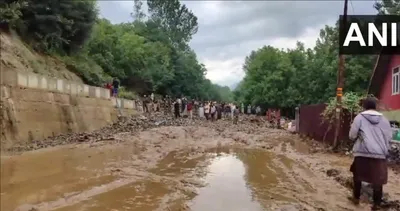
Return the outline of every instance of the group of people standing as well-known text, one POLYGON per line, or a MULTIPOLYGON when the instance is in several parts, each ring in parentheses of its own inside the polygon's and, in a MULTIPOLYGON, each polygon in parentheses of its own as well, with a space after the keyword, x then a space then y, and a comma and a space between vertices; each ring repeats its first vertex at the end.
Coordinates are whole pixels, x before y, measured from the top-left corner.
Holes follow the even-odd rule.
MULTIPOLYGON (((194 113, 201 118, 206 118, 204 119, 214 121, 216 120, 229 117, 236 123, 238 122, 238 117, 240 112, 239 107, 233 104, 224 103, 220 103, 208 101, 201 102, 196 100, 189 100, 184 97, 182 98, 177 98, 173 103, 174 108, 173 110, 175 118, 179 118, 183 116, 187 116, 192 120, 194 113)), ((168 110, 167 106, 164 107, 168 110)), ((168 102, 165 103, 168 104, 168 102)))
POLYGON ((191 100, 186 97, 178 97, 174 99, 167 95, 160 101, 155 100, 153 93, 149 96, 144 95, 142 101, 143 107, 143 111, 146 112, 163 110, 165 115, 172 113, 176 118, 185 117, 192 119, 194 115, 207 120, 214 121, 224 118, 228 118, 232 120, 236 124, 238 123, 239 115, 240 113, 247 114, 256 114, 261 113, 261 108, 249 105, 245 108, 244 104, 238 105, 232 103, 211 101, 200 101, 192 99, 191 100), (155 108, 150 108, 152 104, 155 108))

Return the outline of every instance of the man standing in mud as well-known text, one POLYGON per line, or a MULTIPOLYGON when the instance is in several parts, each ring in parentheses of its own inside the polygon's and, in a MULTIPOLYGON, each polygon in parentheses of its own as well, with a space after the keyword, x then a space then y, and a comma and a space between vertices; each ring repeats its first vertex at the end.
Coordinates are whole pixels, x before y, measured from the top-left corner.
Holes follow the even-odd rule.
POLYGON ((216 110, 217 112, 216 108, 215 103, 216 102, 212 103, 210 109, 211 121, 215 121, 216 117, 216 110))
POLYGON ((164 98, 163 103, 164 115, 168 115, 171 111, 170 104, 169 96, 167 94, 164 98))
POLYGON ((175 118, 179 118, 180 117, 180 113, 181 105, 179 103, 179 98, 177 98, 176 102, 174 104, 174 112, 175 118))
POLYGON ((239 107, 237 106, 233 106, 235 107, 234 114, 233 122, 234 124, 238 124, 239 112, 240 114, 239 107))
POLYGON ((223 110, 223 104, 218 104, 217 107, 217 120, 220 120, 222 118, 223 110))
POLYGON ((190 119, 192 120, 193 118, 193 114, 194 100, 193 100, 187 104, 187 111, 190 119))
POLYGON ((209 117, 210 111, 210 103, 208 102, 203 103, 205 104, 204 107, 204 114, 206 118, 206 120, 209 120, 210 115, 209 117))
POLYGON ((354 204, 359 204, 360 197, 361 193, 362 181, 371 184, 373 188, 373 205, 372 210, 380 210, 382 203, 383 189, 383 185, 387 183, 388 177, 388 169, 387 158, 391 147, 390 142, 392 138, 392 131, 389 121, 380 113, 376 111, 377 103, 375 98, 368 98, 364 100, 363 105, 364 111, 357 115, 354 119, 349 134, 349 138, 356 141, 353 147, 354 160, 349 170, 353 173, 354 190, 353 188, 353 196, 349 198, 354 204))
POLYGON ((179 110, 181 110, 182 104, 182 99, 178 97, 176 101, 179 105, 179 110))
POLYGON ((148 98, 145 94, 143 97, 143 112, 148 113, 149 111, 148 104, 150 103, 149 96, 148 98))

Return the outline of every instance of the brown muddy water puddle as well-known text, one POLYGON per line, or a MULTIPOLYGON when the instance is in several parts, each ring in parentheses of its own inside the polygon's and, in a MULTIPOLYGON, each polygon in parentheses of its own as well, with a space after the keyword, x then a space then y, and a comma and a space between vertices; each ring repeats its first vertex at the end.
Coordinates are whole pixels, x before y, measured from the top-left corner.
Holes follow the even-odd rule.
POLYGON ((134 161, 132 155, 134 149, 123 146, 107 148, 64 148, 40 151, 1 159, 1 211, 24 210, 92 211, 125 210, 142 211, 161 210, 226 211, 257 211, 286 206, 283 210, 299 210, 299 203, 302 207, 315 208, 325 203, 325 199, 316 197, 320 194, 306 178, 316 177, 308 168, 282 155, 276 155, 265 150, 253 149, 229 149, 223 148, 211 149, 200 152, 175 151, 168 154, 159 161, 157 165, 147 169, 133 166, 134 161), (312 204, 306 201, 313 199, 312 204))

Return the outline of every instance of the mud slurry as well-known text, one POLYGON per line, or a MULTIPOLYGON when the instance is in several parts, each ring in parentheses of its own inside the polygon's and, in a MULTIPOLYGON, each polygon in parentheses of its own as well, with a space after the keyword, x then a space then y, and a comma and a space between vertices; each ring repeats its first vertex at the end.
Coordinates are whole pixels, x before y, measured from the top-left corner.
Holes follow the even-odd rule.
MULTIPOLYGON (((339 159, 318 155, 310 155, 301 143, 293 142, 294 136, 274 130, 264 128, 257 131, 239 130, 237 128, 223 129, 204 127, 179 127, 175 126, 151 129, 132 136, 128 134, 118 134, 118 140, 126 140, 119 143, 78 144, 29 152, 21 155, 1 158, 1 210, 43 210, 76 211, 83 210, 94 211, 111 210, 156 211, 183 210, 204 211, 246 210, 250 211, 269 210, 358 210, 346 201, 346 197, 350 194, 348 189, 326 175, 325 168, 347 164, 339 159)), ((389 194, 394 197, 398 197, 399 183, 393 182, 389 194)), ((390 180, 395 178, 392 174, 390 180)))

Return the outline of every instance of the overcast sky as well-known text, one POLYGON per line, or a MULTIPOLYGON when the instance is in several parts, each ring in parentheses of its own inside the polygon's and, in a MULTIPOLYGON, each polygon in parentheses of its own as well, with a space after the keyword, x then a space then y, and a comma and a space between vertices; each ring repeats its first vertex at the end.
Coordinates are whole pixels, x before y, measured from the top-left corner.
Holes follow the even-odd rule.
MULTIPOLYGON (((339 15, 343 13, 343 1, 260 1, 198 1, 181 1, 191 9, 198 18, 199 30, 190 43, 191 47, 195 50, 201 62, 205 64, 208 70, 206 77, 217 84, 232 86, 238 83, 243 77, 242 65, 246 56, 252 51, 266 45, 270 45, 280 48, 294 48, 297 40, 304 42, 307 47, 313 47, 319 35, 319 30, 326 24, 330 25, 334 24, 339 15)), ((99 3, 101 16, 115 23, 131 21, 130 13, 133 7, 133 1, 102 1, 99 3)), ((372 0, 366 1, 352 0, 349 4, 349 15, 376 14, 372 0)))

